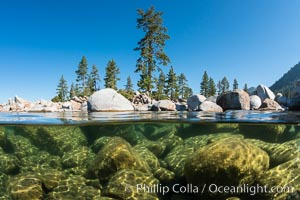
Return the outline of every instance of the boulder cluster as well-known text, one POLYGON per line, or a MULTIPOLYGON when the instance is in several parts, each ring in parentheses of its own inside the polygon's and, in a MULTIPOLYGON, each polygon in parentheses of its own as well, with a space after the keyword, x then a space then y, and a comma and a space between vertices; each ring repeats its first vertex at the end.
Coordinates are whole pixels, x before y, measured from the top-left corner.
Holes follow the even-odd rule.
POLYGON ((145 93, 135 92, 131 101, 130 101, 116 91, 110 88, 103 89, 94 93, 89 97, 74 97, 70 100, 66 102, 54 102, 43 100, 33 103, 16 96, 13 100, 9 99, 7 104, 0 105, 0 111, 5 112, 13 111, 14 112, 48 112, 71 111, 83 111, 87 112, 108 111, 195 111, 222 112, 228 110, 260 110, 264 111, 269 110, 283 110, 287 109, 292 110, 300 110, 300 81, 294 92, 292 98, 288 98, 279 93, 276 95, 267 87, 263 85, 258 85, 255 90, 249 93, 239 89, 228 91, 217 96, 206 97, 200 94, 196 94, 186 99, 178 99, 177 101, 167 100, 169 99, 156 101, 155 99, 151 99, 149 93, 145 93))

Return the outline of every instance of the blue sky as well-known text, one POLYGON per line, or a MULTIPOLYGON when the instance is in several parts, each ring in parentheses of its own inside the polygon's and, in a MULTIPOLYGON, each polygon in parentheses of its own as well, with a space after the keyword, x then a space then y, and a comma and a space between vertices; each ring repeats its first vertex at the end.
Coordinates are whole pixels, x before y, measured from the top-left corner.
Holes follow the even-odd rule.
MULTIPOLYGON (((34 0, 22 1, 12 0, 0 2, 0 67, 1 71, 0 86, 0 103, 6 102, 8 98, 17 95, 32 101, 40 99, 51 99, 55 94, 59 78, 63 74, 70 85, 76 79, 75 71, 82 56, 86 55, 89 66, 96 64, 100 71, 101 78, 103 78, 107 61, 113 58, 116 62, 121 71, 119 85, 121 89, 126 82, 126 78, 129 74, 136 84, 140 74, 133 73, 139 53, 132 50, 144 33, 136 29, 136 8, 148 9, 153 4, 157 10, 164 12, 163 19, 171 38, 167 43, 165 51, 169 56, 176 73, 185 73, 194 92, 198 93, 202 76, 205 69, 216 82, 226 76, 232 85, 234 77, 238 80, 240 88, 246 83, 250 86, 256 86, 261 83, 270 86, 293 66, 300 61, 300 1, 294 0, 260 0, 243 1, 239 0, 186 0, 142 0, 74 0, 34 0)), ((164 67, 164 71, 168 73, 169 67, 164 67)))

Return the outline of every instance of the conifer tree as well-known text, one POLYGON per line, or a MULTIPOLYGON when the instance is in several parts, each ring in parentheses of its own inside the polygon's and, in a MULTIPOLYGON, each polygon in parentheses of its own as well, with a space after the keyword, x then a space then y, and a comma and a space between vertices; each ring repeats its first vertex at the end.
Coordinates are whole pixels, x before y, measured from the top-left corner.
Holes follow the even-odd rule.
POLYGON ((191 88, 189 87, 185 87, 184 92, 183 98, 186 99, 193 95, 193 92, 191 88))
POLYGON ((97 66, 96 65, 92 65, 92 69, 90 77, 92 82, 92 93, 100 89, 100 84, 98 84, 101 80, 100 81, 100 77, 97 66))
POLYGON ((86 89, 88 70, 88 66, 87 61, 85 56, 84 55, 79 63, 78 68, 75 72, 77 76, 76 80, 79 86, 79 88, 81 95, 85 95, 84 93, 85 87, 86 89))
POLYGON ((222 80, 221 81, 221 93, 225 93, 225 92, 229 91, 229 83, 228 79, 224 76, 222 80))
POLYGON ((178 84, 179 96, 181 96, 181 98, 184 98, 185 89, 187 88, 187 80, 184 74, 182 72, 178 77, 178 84))
POLYGON ((73 81, 70 87, 70 91, 69 98, 71 99, 76 96, 76 93, 74 84, 73 81))
POLYGON ((238 89, 238 83, 237 79, 234 79, 233 86, 233 90, 238 89))
POLYGON ((165 92, 171 100, 175 100, 178 99, 178 93, 177 78, 176 73, 175 73, 172 65, 171 67, 168 74, 167 75, 166 83, 165 92))
POLYGON ((67 82, 64 78, 63 75, 62 75, 59 81, 59 83, 57 89, 57 96, 59 101, 63 102, 67 100, 68 93, 68 89, 67 82))
POLYGON ((158 100, 160 100, 164 98, 164 90, 166 81, 166 77, 163 71, 159 68, 160 73, 158 79, 157 78, 155 82, 156 84, 156 89, 155 98, 158 100))
POLYGON ((200 85, 200 93, 206 97, 208 96, 209 84, 209 80, 208 75, 206 71, 205 70, 202 78, 202 81, 200 85))
POLYGON ((132 93, 133 89, 133 86, 132 81, 130 75, 129 77, 128 75, 127 80, 125 87, 126 92, 127 91, 131 91, 132 93))
POLYGON ((116 76, 121 72, 119 72, 119 68, 117 67, 116 63, 112 58, 107 64, 106 70, 106 74, 104 79, 105 83, 105 87, 107 88, 111 88, 117 90, 117 81, 121 79, 116 76))
POLYGON ((153 86, 154 78, 153 74, 158 67, 158 65, 166 66, 171 61, 164 51, 165 41, 169 39, 169 36, 166 34, 167 30, 163 25, 162 12, 157 12, 153 6, 145 11, 141 9, 137 10, 139 16, 137 19, 137 28, 142 30, 145 34, 143 38, 138 42, 138 46, 134 50, 140 52, 140 56, 137 61, 135 73, 140 72, 140 79, 137 84, 140 90, 147 91, 151 94, 153 86))
POLYGON ((248 92, 248 87, 246 82, 243 89, 245 92, 248 92))
POLYGON ((208 96, 214 96, 216 93, 216 86, 212 77, 209 78, 208 89, 208 96))
POLYGON ((220 80, 219 79, 217 86, 217 93, 219 96, 222 92, 222 85, 220 80))

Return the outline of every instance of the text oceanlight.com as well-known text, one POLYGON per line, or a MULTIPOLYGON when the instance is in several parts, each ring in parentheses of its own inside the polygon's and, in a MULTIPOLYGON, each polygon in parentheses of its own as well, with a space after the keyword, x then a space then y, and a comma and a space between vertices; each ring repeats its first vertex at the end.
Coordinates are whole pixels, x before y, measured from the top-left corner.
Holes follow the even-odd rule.
POLYGON ((225 194, 240 194, 245 193, 250 195, 254 195, 260 193, 290 193, 294 192, 294 188, 293 187, 285 186, 270 186, 266 185, 262 186, 258 184, 254 185, 250 185, 246 184, 239 186, 222 186, 214 184, 205 184, 201 187, 195 186, 197 185, 189 184, 185 185, 175 184, 172 186, 167 186, 159 184, 149 185, 151 186, 144 184, 137 184, 136 186, 136 190, 137 192, 148 193, 155 193, 165 195, 169 193, 174 193, 197 194, 201 194, 205 193, 220 194, 224 193, 225 194))

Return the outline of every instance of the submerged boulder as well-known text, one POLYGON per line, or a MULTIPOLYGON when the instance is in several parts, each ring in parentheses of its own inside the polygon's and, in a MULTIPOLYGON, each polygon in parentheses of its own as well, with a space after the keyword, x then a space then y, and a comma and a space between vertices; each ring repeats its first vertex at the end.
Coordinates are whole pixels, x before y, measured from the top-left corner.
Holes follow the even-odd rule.
POLYGON ((250 108, 250 101, 249 94, 243 90, 237 89, 236 90, 228 92, 225 93, 217 97, 217 104, 223 108, 223 110, 249 110, 250 108))
POLYGON ((228 137, 230 138, 221 139, 195 151, 186 161, 184 169, 184 173, 188 182, 200 187, 201 187, 205 184, 227 185, 234 186, 239 186, 243 184, 252 184, 256 179, 258 177, 269 168, 269 158, 267 153, 254 145, 238 137, 228 137))
POLYGON ((87 176, 90 177, 96 176, 99 180, 108 180, 115 173, 120 170, 125 169, 132 169, 139 170, 145 173, 151 173, 150 168, 146 161, 137 153, 135 149, 132 148, 130 144, 123 139, 119 137, 112 137, 98 153, 95 159, 88 168, 87 172, 87 176))
POLYGON ((90 97, 88 100, 88 110, 91 111, 134 111, 134 108, 130 101, 113 89, 109 88, 106 88, 96 92, 92 95, 90 97))

